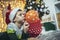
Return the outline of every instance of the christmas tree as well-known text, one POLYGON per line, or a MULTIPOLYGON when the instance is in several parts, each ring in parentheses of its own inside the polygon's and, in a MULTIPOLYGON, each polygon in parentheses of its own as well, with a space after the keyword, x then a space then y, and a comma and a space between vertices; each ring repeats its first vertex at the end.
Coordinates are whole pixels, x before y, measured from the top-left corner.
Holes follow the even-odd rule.
POLYGON ((26 0, 26 4, 25 8, 27 11, 26 12, 32 9, 37 10, 39 13, 39 17, 41 18, 43 16, 45 8, 46 9, 48 8, 46 7, 45 6, 45 2, 44 4, 43 0, 26 0))
POLYGON ((41 8, 40 5, 41 3, 40 2, 38 3, 37 4, 36 0, 27 0, 29 1, 26 0, 26 5, 25 9, 28 11, 25 12, 27 12, 25 16, 26 20, 29 24, 30 25, 28 31, 29 37, 37 37, 41 32, 42 28, 41 19, 40 21, 38 12, 40 12, 39 9, 41 8))

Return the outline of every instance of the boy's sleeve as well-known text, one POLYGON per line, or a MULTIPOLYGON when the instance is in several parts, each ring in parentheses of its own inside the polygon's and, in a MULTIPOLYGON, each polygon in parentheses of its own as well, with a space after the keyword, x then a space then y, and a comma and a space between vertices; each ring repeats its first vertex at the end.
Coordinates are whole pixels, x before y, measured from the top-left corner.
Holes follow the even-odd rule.
POLYGON ((18 40, 18 39, 15 33, 10 33, 8 34, 9 40, 18 40))
POLYGON ((14 33, 15 31, 14 30, 10 28, 11 29, 7 29, 7 33, 14 33))
POLYGON ((11 22, 9 25, 8 23, 7 29, 7 33, 14 33, 15 32, 14 27, 14 26, 11 22))

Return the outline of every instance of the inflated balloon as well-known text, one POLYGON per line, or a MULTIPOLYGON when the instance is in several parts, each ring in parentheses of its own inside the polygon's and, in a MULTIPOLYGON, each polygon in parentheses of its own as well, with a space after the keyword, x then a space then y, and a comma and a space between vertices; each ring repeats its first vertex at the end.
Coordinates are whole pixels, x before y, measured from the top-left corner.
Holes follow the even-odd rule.
POLYGON ((29 36, 32 37, 36 37, 41 33, 42 29, 41 25, 42 26, 40 18, 39 20, 38 12, 34 10, 31 10, 27 12, 25 16, 26 20, 29 24, 30 25, 28 31, 29 36))

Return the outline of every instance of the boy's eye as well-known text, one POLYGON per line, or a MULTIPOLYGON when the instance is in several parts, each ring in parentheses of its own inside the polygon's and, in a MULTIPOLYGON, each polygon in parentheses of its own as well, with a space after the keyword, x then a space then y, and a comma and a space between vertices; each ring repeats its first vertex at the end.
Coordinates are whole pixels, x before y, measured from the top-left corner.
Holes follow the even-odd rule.
POLYGON ((21 13, 20 16, 22 15, 21 13))

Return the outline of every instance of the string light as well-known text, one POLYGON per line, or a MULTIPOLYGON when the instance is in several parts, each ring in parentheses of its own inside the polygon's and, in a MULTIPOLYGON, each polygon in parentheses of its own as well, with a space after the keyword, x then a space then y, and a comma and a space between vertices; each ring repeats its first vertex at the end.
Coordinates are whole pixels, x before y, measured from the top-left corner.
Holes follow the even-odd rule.
POLYGON ((0 31, 1 33, 1 28, 0 31))

